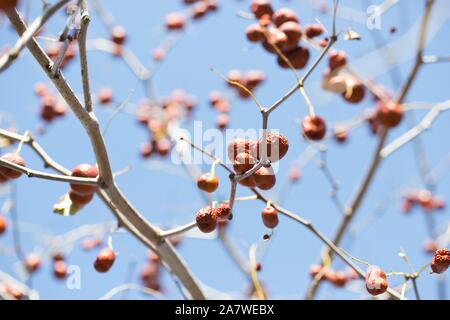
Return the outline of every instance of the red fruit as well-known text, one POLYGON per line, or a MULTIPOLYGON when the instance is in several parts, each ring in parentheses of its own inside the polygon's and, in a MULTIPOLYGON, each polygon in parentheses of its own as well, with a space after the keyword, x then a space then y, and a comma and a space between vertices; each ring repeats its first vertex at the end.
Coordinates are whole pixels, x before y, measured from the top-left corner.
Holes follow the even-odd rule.
POLYGON ((64 255, 60 252, 56 252, 52 254, 52 260, 55 262, 60 261, 64 261, 64 255))
POLYGON ((95 269, 99 272, 103 273, 108 271, 112 266, 114 262, 116 257, 115 253, 112 249, 108 248, 103 248, 97 256, 95 261, 94 264, 95 269))
POLYGON ((326 133, 326 124, 322 117, 316 116, 306 116, 302 122, 302 129, 304 136, 311 140, 316 141, 323 139, 326 133))
POLYGON ((14 9, 18 4, 18 0, 0 0, 0 10, 3 11, 8 11, 14 9))
POLYGON ((160 262, 160 258, 154 251, 150 250, 149 249, 147 256, 147 257, 149 261, 150 262, 155 264, 159 264, 160 262))
POLYGON ((294 167, 290 170, 289 174, 289 178, 291 181, 292 182, 297 182, 301 177, 301 172, 299 168, 295 167, 294 167))
POLYGON ((69 197, 73 204, 77 207, 82 207, 92 201, 94 195, 93 193, 81 195, 80 194, 75 192, 72 190, 70 190, 69 193, 69 197))
POLYGON ((205 233, 209 233, 215 230, 217 223, 217 218, 214 211, 211 207, 207 206, 199 210, 196 215, 196 222, 199 229, 201 231, 205 233))
POLYGON ((179 13, 175 12, 173 13, 171 13, 166 16, 166 28, 169 30, 179 30, 183 28, 185 24, 185 19, 183 15, 179 13))
POLYGON ((118 45, 122 45, 125 41, 127 36, 125 27, 120 26, 114 26, 111 31, 111 40, 118 45))
POLYGON ((265 40, 266 39, 265 34, 265 28, 260 25, 261 24, 256 23, 251 25, 246 28, 246 33, 247 39, 251 42, 261 42, 265 40))
POLYGON ((53 269, 54 276, 58 279, 64 279, 67 275, 67 264, 63 261, 59 260, 61 261, 58 261, 54 262, 53 269))
POLYGON ((213 91, 209 93, 209 101, 211 106, 214 107, 221 101, 224 99, 221 93, 222 92, 217 91, 213 91))
POLYGON ((355 78, 353 77, 349 77, 346 81, 346 91, 342 93, 342 96, 347 102, 356 104, 357 103, 361 102, 364 98, 365 94, 365 88, 361 82, 355 78))
POLYGON ((347 63, 347 58, 345 52, 341 51, 334 51, 330 53, 328 63, 331 70, 332 70, 345 66, 347 63))
POLYGON ((249 176, 249 177, 239 180, 238 183, 244 186, 252 188, 255 188, 257 185, 255 181, 255 179, 253 175, 249 176))
POLYGON ((276 209, 270 206, 263 209, 262 214, 262 219, 265 226, 272 229, 276 227, 278 224, 279 223, 278 218, 278 214, 276 209))
POLYGON ((197 185, 199 189, 207 192, 210 193, 214 192, 218 188, 219 184, 219 181, 217 176, 209 172, 203 174, 198 177, 197 181, 197 185))
POLYGON ((278 28, 284 33, 285 33, 288 39, 288 42, 297 43, 301 39, 302 33, 301 27, 299 23, 292 21, 288 21, 284 23, 278 28))
POLYGON ((429 254, 434 254, 437 250, 438 248, 436 243, 433 239, 429 239, 425 242, 424 247, 424 251, 429 254))
POLYGON ((222 130, 226 128, 228 128, 227 127, 229 123, 229 118, 228 114, 224 113, 222 113, 218 115, 216 122, 218 128, 222 130))
POLYGON ((341 271, 337 271, 336 273, 335 271, 335 275, 333 284, 337 287, 339 288, 344 287, 347 281, 347 277, 345 273, 341 271))
POLYGON ((267 0, 253 0, 250 6, 251 11, 252 11, 256 18, 260 19, 261 17, 265 15, 270 15, 270 17, 273 13, 273 10, 271 5, 269 1, 267 0))
POLYGON ((450 265, 450 251, 446 248, 441 248, 437 250, 436 251, 431 262, 431 268, 434 273, 442 273, 446 271, 450 265))
POLYGON ((221 204, 220 206, 214 209, 213 210, 215 215, 218 222, 221 221, 228 220, 229 216, 230 216, 231 210, 230 206, 227 204, 221 204))
POLYGON ((334 128, 334 137, 337 142, 342 143, 346 142, 348 137, 348 131, 346 127, 341 126, 334 128))
POLYGON ((309 271, 311 278, 314 278, 322 271, 323 267, 322 265, 316 264, 317 265, 312 265, 309 270, 309 271))
POLYGON ((272 189, 276 182, 276 178, 273 172, 273 171, 272 167, 262 167, 256 171, 253 175, 257 187, 263 190, 267 190, 272 189))
POLYGON ((284 23, 289 21, 298 22, 298 19, 296 13, 292 10, 288 8, 280 8, 280 9, 274 12, 272 16, 272 20, 274 24, 278 27, 279 27, 284 23))
POLYGON ((6 218, 2 215, 0 215, 0 235, 4 233, 6 231, 8 224, 6 218))
POLYGON ((367 273, 365 281, 367 291, 373 296, 385 293, 388 287, 387 278, 387 277, 384 271, 378 268, 373 268, 367 273))
POLYGON ((104 104, 103 105, 107 104, 111 102, 113 97, 113 93, 111 89, 107 87, 105 87, 100 90, 98 94, 100 104, 104 104))
POLYGON ((159 155, 163 157, 167 155, 169 153, 171 146, 170 140, 166 138, 161 138, 156 141, 156 148, 158 152, 159 155))
POLYGON ((228 157, 230 161, 234 161, 239 153, 240 153, 244 152, 249 154, 254 157, 256 157, 256 141, 248 139, 244 139, 236 138, 238 139, 234 139, 228 143, 227 147, 227 151, 228 157))
POLYGON ((166 52, 165 50, 161 48, 158 48, 153 51, 153 59, 156 61, 160 61, 164 60, 165 56, 166 56, 166 52))
POLYGON ((278 29, 270 29, 267 34, 266 40, 262 42, 263 48, 267 51, 271 53, 276 53, 276 51, 273 47, 274 45, 280 49, 287 45, 288 41, 287 35, 285 33, 278 29))
POLYGON ((159 273, 159 268, 157 264, 151 263, 146 265, 143 269, 140 274, 141 281, 146 285, 153 282, 158 279, 159 273))
POLYGON ((202 2, 196 2, 192 9, 192 17, 194 20, 203 17, 208 11, 208 4, 202 1, 202 2))
MULTIPOLYGON (((238 70, 230 70, 227 75, 227 78, 229 81, 241 83, 243 78, 241 72, 238 70)), ((233 88, 235 88, 235 85, 230 83, 227 84, 233 88)))
POLYGON ((36 83, 34 87, 34 91, 37 96, 42 97, 48 95, 48 90, 45 84, 40 82, 38 83, 36 83))
POLYGON ((401 121, 403 117, 403 109, 401 105, 391 100, 386 102, 378 101, 376 108, 377 108, 377 119, 379 123, 388 128, 392 128, 397 126, 401 121))
POLYGON ((318 36, 322 34, 324 31, 323 27, 319 24, 315 24, 313 25, 307 25, 305 28, 305 33, 308 38, 313 38, 318 36))
POLYGON ((28 273, 32 273, 36 271, 40 268, 41 264, 41 260, 38 255, 33 254, 31 254, 25 258, 24 265, 28 273))
MULTIPOLYGON (((266 145, 267 157, 271 162, 275 162, 280 160, 287 154, 289 147, 289 143, 287 137, 281 134, 274 132, 267 132, 266 137, 266 141, 267 141, 266 145)), ((263 143, 262 138, 258 141, 257 148, 258 159, 262 158, 263 143)))
MULTIPOLYGON (((96 166, 88 164, 81 164, 77 166, 72 170, 72 177, 92 178, 96 178, 98 175, 98 170, 96 166)), ((84 185, 71 183, 70 185, 73 192, 79 195, 84 196, 93 194, 96 190, 98 186, 92 185, 84 185)))
POLYGON ((147 158, 151 156, 154 153, 155 149, 154 143, 150 142, 144 142, 140 147, 140 153, 143 158, 147 158))
POLYGON ((245 82, 248 88, 252 89, 256 87, 262 82, 265 80, 265 75, 263 72, 256 70, 250 70, 252 71, 248 71, 245 75, 245 82))
POLYGON ((242 152, 237 155, 233 164, 233 167, 235 171, 239 174, 243 173, 249 170, 253 167, 256 162, 253 156, 252 157, 249 153, 243 152, 242 152))
MULTIPOLYGON (((310 54, 308 48, 299 46, 294 49, 286 53, 285 52, 285 57, 288 59, 292 66, 296 69, 300 69, 304 68, 307 64, 309 60, 310 54)), ((283 68, 289 68, 289 65, 279 56, 277 60, 278 65, 283 68)))
MULTIPOLYGON (((25 166, 25 162, 23 158, 19 155, 14 153, 8 153, 0 157, 4 160, 6 160, 15 164, 23 167, 25 166)), ((21 172, 5 167, 4 167, 0 165, 0 175, 1 175, 9 179, 15 179, 19 178, 22 174, 21 172)))

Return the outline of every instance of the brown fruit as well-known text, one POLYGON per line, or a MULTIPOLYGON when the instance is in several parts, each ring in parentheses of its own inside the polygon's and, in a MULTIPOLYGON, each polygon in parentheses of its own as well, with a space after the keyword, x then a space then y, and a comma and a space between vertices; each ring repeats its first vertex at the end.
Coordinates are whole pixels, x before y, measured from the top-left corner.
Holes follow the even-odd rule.
POLYGON ((219 181, 217 176, 209 172, 203 174, 198 177, 197 181, 197 185, 199 189, 209 193, 211 193, 218 189, 219 184, 219 181))
POLYGON ((120 26, 114 26, 111 31, 111 40, 118 45, 122 45, 125 41, 127 36, 126 34, 126 30, 124 27, 120 26))
POLYGON ((320 117, 318 116, 306 116, 302 122, 302 129, 304 136, 311 140, 316 141, 323 139, 326 133, 326 124, 324 120, 320 117))
POLYGON ((95 269, 99 272, 103 273, 108 271, 112 266, 115 260, 116 256, 115 252, 112 249, 108 248, 103 248, 97 256, 95 261, 94 264, 95 269))
MULTIPOLYGON (((292 66, 296 69, 301 69, 305 67, 309 61, 310 55, 308 48, 300 46, 299 46, 294 49, 286 53, 285 52, 285 57, 288 59, 292 66)), ((285 60, 279 56, 278 55, 277 61, 278 65, 283 68, 289 68, 289 66, 285 60)))
POLYGON ((32 273, 36 271, 40 268, 41 264, 41 259, 35 254, 31 254, 26 257, 24 262, 24 266, 28 273, 32 273))
POLYGON ((0 235, 4 233, 6 231, 8 224, 6 218, 2 215, 0 215, 0 235))
POLYGON ((256 18, 260 19, 263 15, 271 15, 273 14, 273 10, 271 5, 269 1, 267 0, 253 0, 250 6, 251 11, 252 11, 256 18))
POLYGON ((341 271, 337 271, 336 273, 335 271, 335 278, 333 283, 335 286, 339 288, 344 287, 347 281, 347 277, 345 273, 341 271))
POLYGON ((379 123, 388 128, 392 128, 398 126, 401 121, 403 117, 403 109, 401 105, 391 100, 384 102, 380 100, 377 104, 376 108, 377 115, 377 119, 379 123))
POLYGON ((319 24, 316 24, 312 25, 307 25, 305 28, 305 33, 308 38, 313 38, 321 35, 324 31, 323 27, 319 24))
POLYGON ((196 215, 196 222, 199 229, 201 231, 205 233, 209 233, 215 230, 217 223, 217 218, 214 211, 211 207, 207 206, 199 210, 196 215))
POLYGON ((293 42, 297 43, 301 39, 302 33, 301 27, 299 23, 297 22, 292 21, 288 21, 284 23, 278 29, 282 31, 282 32, 286 34, 287 37, 289 42, 293 42))
POLYGON ((227 204, 221 204, 220 206, 214 209, 213 210, 216 217, 217 221, 224 221, 228 220, 229 216, 230 216, 231 210, 230 206, 227 204))
POLYGON ((387 279, 386 275, 384 271, 378 268, 373 268, 367 273, 365 281, 367 291, 373 296, 385 293, 388 287, 387 279))
POLYGON ((218 115, 216 120, 216 124, 219 129, 223 130, 227 128, 229 124, 229 115, 225 113, 222 113, 218 115))
POLYGON ((278 218, 278 214, 276 209, 270 206, 265 208, 262 211, 262 219, 265 226, 272 229, 276 227, 278 224, 279 223, 278 218))
MULTIPOLYGON (((19 155, 14 153, 8 153, 0 157, 4 160, 6 160, 15 164, 23 167, 25 166, 25 162, 23 158, 19 155)), ((22 174, 21 172, 17 171, 14 170, 0 165, 0 175, 1 175, 9 179, 15 179, 19 178, 22 174)))
MULTIPOLYGON (((81 164, 77 166, 72 170, 72 177, 92 178, 96 178, 98 175, 98 170, 96 166, 89 164, 81 164)), ((98 186, 92 185, 84 185, 71 183, 70 185, 73 192, 79 195, 84 196, 89 195, 95 192, 98 186)))
POLYGON ((322 265, 316 264, 310 267, 309 271, 311 278, 314 278, 322 271, 323 267, 322 265))
MULTIPOLYGON (((279 133, 275 132, 268 132, 266 136, 266 141, 267 141, 266 145, 267 157, 271 162, 275 162, 280 160, 287 154, 289 147, 289 143, 287 137, 279 133)), ((262 158, 263 143, 262 138, 258 141, 257 148, 258 159, 262 158)))
POLYGON ((192 19, 196 20, 201 18, 207 13, 209 8, 208 7, 207 3, 203 1, 201 1, 196 3, 195 3, 192 9, 192 19))
POLYGON ((434 273, 438 273, 438 274, 442 273, 446 271, 450 265, 450 251, 446 248, 441 248, 437 250, 436 251, 431 262, 431 268, 434 273))
POLYGON ((356 104, 357 103, 361 102, 364 98, 365 94, 365 88, 361 82, 355 78, 354 77, 350 77, 346 79, 346 91, 342 93, 342 96, 347 102, 356 104))
POLYGON ((244 186, 252 188, 255 188, 257 185, 255 181, 255 179, 253 175, 249 176, 249 177, 239 180, 238 183, 244 186))
POLYGON ((272 18, 273 23, 278 27, 279 27, 284 23, 289 21, 298 22, 298 19, 296 14, 293 10, 283 7, 285 8, 281 8, 273 13, 272 18))
POLYGON ((334 51, 329 54, 329 58, 328 63, 331 70, 332 70, 343 67, 344 66, 347 64, 347 59, 346 55, 344 51, 334 51))
POLYGON ((334 136, 335 140, 339 143, 343 143, 347 141, 348 135, 348 129, 344 126, 336 126, 334 130, 334 136))
POLYGON ((263 190, 267 190, 272 189, 276 182, 276 178, 273 172, 273 171, 272 167, 262 167, 256 171, 253 175, 257 187, 263 190))
POLYGON ((67 275, 67 264, 63 261, 62 260, 54 262, 53 266, 53 270, 54 276, 58 279, 64 279, 67 275))
POLYGON ((166 16, 166 28, 169 30, 179 30, 183 28, 185 24, 185 20, 184 16, 180 13, 176 12, 172 13, 171 13, 166 16))
POLYGON ((92 201, 94 194, 94 193, 87 194, 81 195, 77 193, 72 190, 70 190, 69 193, 69 197, 73 204, 77 207, 82 207, 92 201))
POLYGON ((247 39, 251 42, 261 42, 265 40, 266 38, 264 32, 265 29, 260 24, 256 23, 251 25, 246 28, 246 33, 247 39))
POLYGON ((18 4, 18 0, 0 0, 0 10, 3 11, 8 11, 14 9, 18 4))
POLYGON ((256 157, 256 144, 257 142, 253 140, 247 139, 236 138, 229 142, 227 146, 227 154, 230 161, 234 161, 236 158, 238 154, 244 152, 249 154, 254 157, 256 157))
POLYGON ((113 95, 111 88, 105 87, 101 89, 98 94, 100 104, 104 105, 109 103, 112 101, 113 95))
POLYGON ((235 171, 239 174, 243 173, 249 170, 254 166, 256 162, 253 156, 252 157, 249 153, 243 152, 242 152, 237 155, 233 164, 233 167, 235 171))

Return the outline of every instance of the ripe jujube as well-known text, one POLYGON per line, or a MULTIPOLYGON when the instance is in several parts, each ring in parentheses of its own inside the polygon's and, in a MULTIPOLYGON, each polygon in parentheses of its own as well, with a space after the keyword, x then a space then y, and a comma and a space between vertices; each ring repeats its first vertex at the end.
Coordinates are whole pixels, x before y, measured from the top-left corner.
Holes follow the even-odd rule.
POLYGON ((203 174, 198 177, 197 181, 197 185, 199 189, 209 193, 211 193, 218 189, 219 184, 219 181, 217 176, 209 172, 203 174))
MULTIPOLYGON (((98 170, 96 166, 89 164, 81 164, 77 166, 72 170, 72 177, 92 178, 96 178, 98 175, 98 170)), ((73 192, 77 194, 82 196, 91 194, 95 192, 98 186, 92 185, 86 185, 71 183, 70 185, 73 192)))
MULTIPOLYGON (((287 137, 279 133, 275 132, 267 132, 266 137, 266 150, 268 159, 272 162, 280 161, 287 153, 289 148, 289 143, 287 137)), ((262 138, 258 141, 257 148, 258 159, 262 158, 263 143, 262 138)))
POLYGON ((450 265, 450 251, 446 248, 441 248, 437 250, 436 251, 433 257, 430 265, 433 272, 438 274, 442 273, 446 271, 450 265))
POLYGON ((81 195, 77 193, 72 190, 70 190, 69 193, 69 197, 72 203, 77 207, 82 207, 92 201, 94 195, 93 193, 81 195))
POLYGON ((276 227, 277 226, 279 222, 278 219, 278 215, 277 211, 274 207, 270 206, 268 206, 262 210, 262 219, 265 226, 272 229, 276 227))
POLYGON ((386 273, 382 270, 378 268, 371 268, 367 274, 366 277, 365 282, 367 291, 373 296, 385 293, 388 287, 387 278, 386 273))
POLYGON ((196 222, 199 229, 201 231, 205 233, 209 233, 214 231, 216 227, 217 223, 217 219, 216 214, 212 208, 208 206, 199 210, 196 215, 196 222))
POLYGON ((265 167, 263 166, 254 173, 253 174, 254 179, 257 186, 259 188, 263 190, 267 190, 272 189, 276 182, 276 177, 273 171, 272 167, 265 167))
MULTIPOLYGON (((15 153, 8 153, 0 157, 4 160, 6 160, 15 164, 23 167, 25 166, 25 162, 23 158, 19 155, 15 153)), ((15 179, 19 178, 22 174, 21 172, 5 167, 0 165, 0 175, 1 175, 9 179, 15 179)))
POLYGON ((116 256, 115 252, 110 248, 103 248, 97 256, 95 261, 94 264, 94 268, 99 272, 104 273, 108 271, 112 266, 115 260, 116 256))
POLYGON ((236 157, 234 161, 233 166, 234 170, 239 174, 243 173, 249 170, 254 166, 256 162, 254 157, 248 153, 244 152, 240 152, 236 157))
POLYGON ((376 109, 377 115, 377 119, 379 123, 388 128, 392 128, 397 126, 401 121, 403 117, 403 109, 401 105, 391 100, 384 102, 380 100, 377 104, 376 109))
POLYGON ((308 116, 303 119, 302 124, 302 129, 304 136, 311 140, 316 141, 323 139, 326 133, 326 124, 324 120, 320 117, 318 116, 308 116))

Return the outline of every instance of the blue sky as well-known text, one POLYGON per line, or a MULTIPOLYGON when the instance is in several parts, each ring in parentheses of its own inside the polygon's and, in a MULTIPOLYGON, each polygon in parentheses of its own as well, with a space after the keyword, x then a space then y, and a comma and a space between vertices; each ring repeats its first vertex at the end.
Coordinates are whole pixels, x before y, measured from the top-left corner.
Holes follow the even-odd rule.
MULTIPOLYGON (((199 103, 191 120, 201 120, 204 128, 215 127, 215 114, 208 105, 208 93, 213 90, 227 91, 227 86, 210 68, 215 68, 223 73, 231 69, 264 71, 268 78, 255 93, 263 104, 270 105, 296 83, 291 72, 277 67, 274 57, 246 41, 245 28, 251 22, 235 15, 239 11, 248 11, 250 1, 223 0, 219 11, 191 25, 178 42, 153 79, 158 93, 166 97, 173 89, 182 88, 196 96, 199 103)), ((354 241, 347 237, 341 245, 354 256, 388 270, 408 271, 408 267, 398 255, 401 247, 406 251, 413 266, 419 268, 430 260, 421 247, 428 234, 423 212, 416 210, 407 216, 399 211, 401 192, 409 188, 422 188, 412 144, 408 144, 383 162, 365 199, 350 229, 359 231, 354 241), (369 220, 383 203, 384 207, 375 220, 369 220)), ((160 225, 175 225, 190 222, 204 202, 195 185, 170 159, 143 161, 138 152, 140 144, 146 140, 147 134, 129 114, 120 114, 114 118, 105 138, 115 172, 131 165, 131 170, 117 178, 117 183, 131 201, 150 221, 160 225)), ((36 133, 40 123, 38 115, 39 99, 32 93, 35 82, 50 83, 28 52, 24 51, 21 58, 0 76, 0 111, 14 116, 19 132, 29 130, 35 133, 40 144, 59 162, 70 169, 79 163, 95 161, 88 139, 77 119, 72 114, 51 124, 43 136, 36 133)), ((381 30, 368 30, 365 25, 340 17, 337 21, 338 31, 350 27, 361 35, 362 41, 338 41, 336 48, 347 51, 350 61, 364 76, 371 77, 396 93, 412 67, 416 36, 397 43, 420 18, 422 6, 401 0, 381 18, 381 30), (392 44, 400 43, 393 53, 403 61, 398 66, 401 82, 393 83, 383 62, 373 51, 375 37, 392 44), (388 33, 391 26, 398 28, 395 34, 388 33)), ((316 164, 318 156, 302 168, 302 179, 286 193, 281 188, 291 165, 309 145, 302 138, 298 121, 308 113, 301 94, 295 94, 270 116, 269 128, 281 130, 290 140, 290 151, 280 163, 277 186, 265 194, 275 198, 283 191, 283 206, 312 221, 319 230, 331 237, 342 217, 330 198, 330 185, 316 164)), ((26 252, 43 249, 43 234, 58 235, 86 224, 97 224, 112 221, 113 216, 98 198, 73 217, 62 217, 52 213, 52 206, 67 189, 65 184, 22 178, 15 183, 22 246, 26 252)), ((108 274, 97 274, 92 266, 97 251, 85 252, 75 243, 67 262, 81 268, 81 290, 69 290, 64 284, 53 279, 49 262, 33 277, 33 285, 44 299, 96 299, 124 281, 138 282, 138 270, 145 264, 146 249, 127 232, 115 232, 112 243, 120 255, 108 274), (130 262, 136 265, 130 279, 128 273, 130 262)), ((273 238, 259 257, 264 268, 259 275, 272 298, 303 298, 309 283, 308 267, 319 260, 322 243, 302 226, 281 217, 273 238)), ((117 23, 126 26, 129 36, 127 45, 145 65, 151 61, 151 53, 167 35, 163 25, 165 14, 183 9, 181 1, 126 1, 111 0, 106 2, 117 23)), ((178 249, 195 274, 206 286, 240 296, 248 286, 247 280, 236 267, 217 240, 185 238, 178 249)), ((345 204, 350 200, 370 163, 376 140, 364 125, 351 132, 349 142, 343 146, 327 140, 328 166, 339 183, 339 196, 345 204)), ((130 102, 136 103, 146 96, 135 77, 123 63, 103 52, 89 52, 91 82, 94 92, 104 86, 113 88, 116 101, 123 101, 131 94, 130 102)), ((320 90, 320 79, 327 64, 323 60, 305 86, 318 112, 331 124, 351 119, 374 105, 369 96, 359 105, 346 105, 341 98, 320 90)), ((260 242, 266 230, 260 220, 261 202, 237 202, 229 237, 246 257, 251 243, 260 242)), ((405 101, 441 102, 448 99, 448 63, 423 66, 405 101)), ((430 166, 436 169, 449 154, 448 125, 450 114, 443 113, 421 137, 430 166)), ((438 0, 431 19, 434 36, 427 45, 426 54, 443 56, 448 54, 450 26, 445 15, 448 4, 443 0, 438 0)), ((230 127, 235 128, 260 128, 258 108, 249 100, 232 99, 230 127)), ((331 17, 312 9, 308 1, 272 1, 274 7, 289 6, 296 11, 302 24, 313 23, 315 16, 329 28, 331 17)), ((361 281, 337 290, 325 282, 319 293, 319 298, 361 299, 361 281)), ((437 298, 436 276, 425 273, 417 282, 423 299, 437 298)), ((75 92, 82 93, 78 66, 75 60, 64 72, 75 92)), ((108 38, 109 34, 92 11, 92 19, 88 38, 108 38)), ((0 28, 0 46, 14 43, 17 37, 2 17, 0 28)), ((45 35, 54 37, 64 24, 65 15, 59 12, 49 23, 45 35)), ((0 269, 15 275, 16 256, 0 254, 0 269)), ((169 298, 181 298, 172 280, 166 273, 161 280, 169 298)), ((437 194, 448 198, 450 184, 446 169, 437 184, 437 194)), ((217 169, 222 185, 216 193, 219 199, 226 199, 229 190, 226 172, 217 169)), ((25 146, 23 153, 29 167, 41 169, 43 163, 25 146)), ((342 1, 342 6, 365 11, 370 1, 342 1)), ((448 225, 449 211, 434 213, 437 224, 448 225)), ((389 142, 408 129, 407 120, 390 133, 389 142)), ((98 107, 96 111, 102 126, 107 122, 111 112, 98 107)), ((0 247, 12 247, 12 233, 10 229, 0 240, 0 247)), ((36 17, 39 7, 33 2, 29 16, 36 17)), ((426 110, 414 110, 414 117, 421 120, 426 110)), ((128 297, 141 299, 147 297, 133 291, 128 297)), ((239 187, 238 196, 250 195, 247 190, 239 187)), ((335 267, 340 270, 346 267, 336 258, 335 267)), ((194 130, 191 122, 182 125, 188 130, 194 130)), ((389 283, 398 284, 401 279, 393 278, 389 283)), ((311 50, 312 61, 319 53, 311 50)), ((411 289, 406 296, 413 298, 411 289)), ((201 170, 208 171, 206 163, 201 170)))

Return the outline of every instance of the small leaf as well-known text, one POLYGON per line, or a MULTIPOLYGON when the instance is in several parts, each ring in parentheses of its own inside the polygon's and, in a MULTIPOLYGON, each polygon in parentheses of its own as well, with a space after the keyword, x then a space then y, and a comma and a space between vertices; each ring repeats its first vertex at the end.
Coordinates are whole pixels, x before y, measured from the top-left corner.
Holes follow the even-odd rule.
POLYGON ((361 39, 360 35, 356 32, 350 29, 349 28, 344 36, 344 40, 361 40, 361 39))
POLYGON ((58 203, 55 204, 53 208, 53 212, 60 215, 67 216, 74 215, 81 209, 76 206, 72 204, 72 202, 69 197, 68 194, 66 194, 60 198, 58 203))

